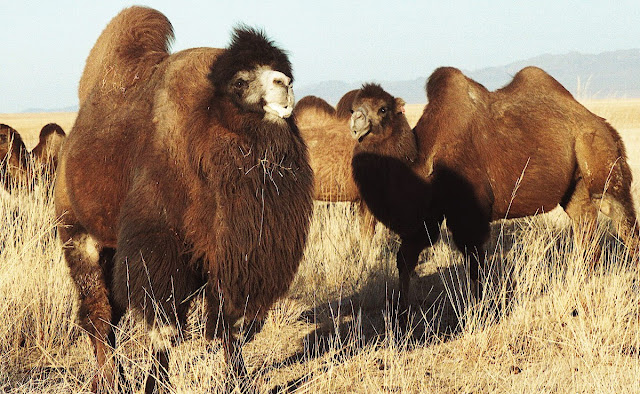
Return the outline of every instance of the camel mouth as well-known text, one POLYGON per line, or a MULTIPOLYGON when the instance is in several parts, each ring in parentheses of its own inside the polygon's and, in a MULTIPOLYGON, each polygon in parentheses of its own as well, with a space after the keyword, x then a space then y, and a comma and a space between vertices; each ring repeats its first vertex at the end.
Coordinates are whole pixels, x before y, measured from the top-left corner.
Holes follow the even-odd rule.
POLYGON ((368 127, 365 129, 361 130, 357 130, 353 129, 352 132, 352 137, 358 141, 359 143, 363 143, 362 142, 366 136, 370 133, 371 129, 372 128, 368 127))
POLYGON ((290 117, 293 111, 293 106, 291 105, 283 106, 279 104, 275 103, 269 103, 263 107, 266 113, 278 116, 280 118, 285 119, 290 117))

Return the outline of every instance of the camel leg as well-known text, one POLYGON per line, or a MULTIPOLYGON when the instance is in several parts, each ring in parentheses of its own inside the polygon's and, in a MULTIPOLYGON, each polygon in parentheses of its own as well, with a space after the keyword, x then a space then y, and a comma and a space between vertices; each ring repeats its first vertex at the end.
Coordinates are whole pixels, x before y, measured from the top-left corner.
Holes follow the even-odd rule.
MULTIPOLYGON (((112 332, 112 324, 117 324, 117 321, 112 322, 112 308, 104 271, 101 262, 105 263, 107 259, 101 259, 98 245, 80 224, 72 224, 70 225, 59 225, 58 230, 64 243, 63 249, 66 262, 69 267, 71 276, 74 281, 80 297, 80 305, 78 313, 79 324, 88 334, 92 344, 99 370, 93 382, 93 390, 95 391, 113 387, 114 375, 113 349, 108 343, 116 340, 112 332)), ((68 223, 71 215, 69 213, 62 218, 68 223)), ((122 315, 119 311, 115 316, 118 321, 122 315)))
POLYGON ((627 198, 615 198, 615 196, 605 195, 602 202, 602 211, 611 218, 614 223, 618 226, 618 234, 628 248, 629 255, 634 261, 638 259, 640 243, 640 231, 636 217, 636 213, 629 193, 627 198))
POLYGON ((595 222, 598 210, 609 216, 620 229, 620 235, 634 257, 638 247, 639 232, 631 192, 631 171, 624 156, 624 148, 620 139, 615 137, 615 131, 610 128, 581 134, 576 140, 575 148, 580 178, 577 185, 576 190, 567 208, 567 212, 575 221, 577 215, 582 215, 595 222))
POLYGON ((167 227, 162 218, 151 216, 161 210, 151 208, 139 209, 127 199, 122 207, 121 215, 128 219, 122 221, 118 230, 118 240, 114 261, 114 277, 112 287, 115 304, 123 308, 130 306, 141 312, 145 319, 147 326, 152 328, 150 334, 154 353, 152 367, 145 386, 147 392, 168 388, 170 383, 168 379, 168 355, 172 342, 179 339, 179 331, 186 323, 190 296, 205 283, 201 274, 194 271, 189 264, 189 256, 182 254, 183 244, 173 231, 167 227))
POLYGON ((487 216, 479 214, 479 212, 475 214, 477 220, 471 220, 471 215, 453 216, 451 219, 447 218, 447 224, 452 233, 453 240, 458 250, 464 254, 465 258, 469 258, 469 277, 475 286, 477 298, 482 300, 483 294, 483 285, 481 279, 481 275, 484 271, 486 258, 484 249, 484 245, 488 238, 490 233, 490 223, 487 216))
POLYGON ((585 181, 581 179, 576 184, 575 189, 570 199, 563 207, 565 211, 572 220, 573 224, 574 243, 578 251, 585 254, 585 260, 589 261, 593 264, 599 259, 601 248, 599 240, 595 239, 595 233, 597 226, 598 208, 592 199, 585 181))
POLYGON ((410 303, 410 282, 411 276, 415 274, 415 268, 417 264, 419 255, 426 247, 431 246, 439 239, 439 222, 435 221, 426 225, 426 230, 414 234, 401 236, 401 244, 396 257, 396 261, 399 277, 399 304, 400 312, 406 319, 410 303))
POLYGON ((236 336, 233 331, 233 327, 235 323, 240 317, 230 311, 230 307, 226 305, 222 292, 218 285, 210 282, 207 289, 207 302, 208 314, 206 330, 207 338, 210 339, 218 338, 222 340, 224 355, 227 368, 226 391, 231 393, 234 389, 238 381, 242 392, 248 389, 247 376, 247 372, 242 353, 242 342, 236 336))

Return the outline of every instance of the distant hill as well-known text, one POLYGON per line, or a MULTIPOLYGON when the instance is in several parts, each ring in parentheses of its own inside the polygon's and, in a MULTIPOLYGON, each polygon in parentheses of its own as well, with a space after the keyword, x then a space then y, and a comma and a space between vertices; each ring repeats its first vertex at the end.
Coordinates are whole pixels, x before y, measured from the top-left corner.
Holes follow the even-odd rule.
MULTIPOLYGON (((583 54, 576 52, 560 55, 546 54, 498 67, 493 67, 470 71, 464 70, 465 74, 481 83, 490 90, 495 90, 507 84, 518 70, 531 65, 544 69, 561 83, 577 98, 624 98, 640 97, 640 47, 639 49, 621 50, 596 54, 583 54)), ((303 86, 296 89, 296 94, 298 98, 308 95, 316 95, 335 105, 341 96, 348 91, 360 87, 362 82, 347 83, 340 81, 329 81, 311 85, 303 86)), ((428 74, 421 78, 403 81, 379 81, 391 94, 402 97, 409 103, 422 103, 426 101, 424 89, 428 74)))
POLYGON ((23 111, 21 112, 28 113, 36 113, 57 112, 76 112, 78 111, 78 107, 79 106, 75 105, 74 106, 70 106, 58 108, 51 108, 47 109, 43 108, 30 108, 23 111))

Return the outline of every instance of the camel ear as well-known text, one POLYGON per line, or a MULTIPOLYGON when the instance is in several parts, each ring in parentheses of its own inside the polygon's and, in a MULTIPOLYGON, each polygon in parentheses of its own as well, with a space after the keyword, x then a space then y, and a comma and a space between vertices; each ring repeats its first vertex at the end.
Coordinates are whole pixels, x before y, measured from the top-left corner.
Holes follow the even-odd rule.
POLYGON ((395 97, 396 105, 396 110, 397 114, 404 113, 405 113, 405 106, 406 102, 401 98, 397 97, 396 99, 395 97))

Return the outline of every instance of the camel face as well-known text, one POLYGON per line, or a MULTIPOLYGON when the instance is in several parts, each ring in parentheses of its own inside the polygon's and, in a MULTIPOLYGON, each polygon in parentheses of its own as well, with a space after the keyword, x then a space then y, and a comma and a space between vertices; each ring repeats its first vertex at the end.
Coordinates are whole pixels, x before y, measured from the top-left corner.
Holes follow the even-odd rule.
POLYGON ((249 111, 265 113, 265 119, 271 120, 286 119, 291 115, 295 102, 291 78, 279 71, 275 71, 269 67, 265 66, 259 66, 249 70, 242 70, 237 72, 231 80, 227 89, 230 94, 235 100, 237 105, 249 111))
POLYGON ((352 133, 352 137, 362 143, 364 139, 367 135, 371 134, 383 137, 392 131, 391 124, 395 114, 404 112, 404 101, 400 98, 395 98, 386 93, 380 97, 371 97, 368 90, 375 90, 370 88, 367 90, 362 90, 359 95, 354 101, 352 106, 353 110, 350 121, 350 128, 352 133))
POLYGON ((356 100, 354 103, 354 109, 351 116, 350 124, 350 128, 352 132, 352 137, 360 142, 374 129, 378 133, 381 131, 380 126, 387 114, 388 110, 387 104, 384 100, 376 99, 365 99, 363 100, 356 100))

